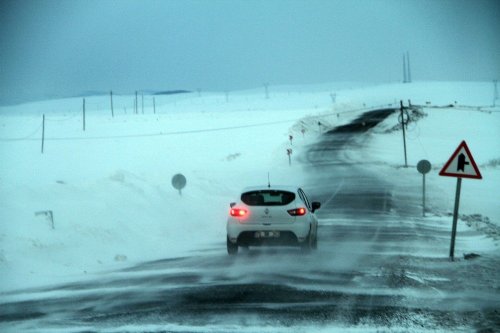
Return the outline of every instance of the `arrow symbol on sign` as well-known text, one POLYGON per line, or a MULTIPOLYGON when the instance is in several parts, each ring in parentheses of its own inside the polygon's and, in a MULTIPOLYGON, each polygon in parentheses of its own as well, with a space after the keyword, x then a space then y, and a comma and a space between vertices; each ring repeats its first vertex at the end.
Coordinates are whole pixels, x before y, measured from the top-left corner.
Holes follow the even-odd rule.
POLYGON ((466 161, 466 158, 464 154, 462 153, 458 156, 457 171, 461 171, 465 172, 465 165, 469 165, 470 163, 466 161))

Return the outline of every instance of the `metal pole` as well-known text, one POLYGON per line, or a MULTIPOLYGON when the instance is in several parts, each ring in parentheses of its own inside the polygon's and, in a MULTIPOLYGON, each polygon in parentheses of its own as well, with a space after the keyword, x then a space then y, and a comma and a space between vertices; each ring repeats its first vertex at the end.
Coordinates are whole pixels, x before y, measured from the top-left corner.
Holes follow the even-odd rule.
POLYGON ((43 114, 42 123, 42 136, 41 151, 42 155, 44 152, 44 141, 45 125, 45 114, 43 114))
POLYGON ((499 80, 494 80, 494 94, 493 105, 495 108, 496 104, 496 100, 499 98, 497 85, 498 81, 499 80))
POLYGON ((459 207, 460 195, 462 178, 458 178, 457 181, 456 193, 454 210, 453 221, 451 239, 450 252, 449 256, 452 261, 454 260, 454 253, 455 243, 457 224, 459 207))
POLYGON ((425 173, 423 175, 423 211, 422 216, 425 217, 425 200, 426 202, 425 198, 426 188, 425 173))
POLYGON ((410 61, 409 53, 407 50, 407 77, 408 83, 411 83, 412 82, 411 78, 410 61))
POLYGON ((403 83, 407 83, 407 77, 406 60, 406 56, 407 55, 403 54, 403 83))
POLYGON ((110 91, 110 95, 111 107, 111 111, 112 117, 114 117, 114 113, 113 102, 113 95, 112 91, 110 91))
POLYGON ((135 95, 135 102, 134 109, 136 115, 138 112, 138 103, 137 94, 138 94, 136 90, 135 95))
POLYGON ((86 127, 86 115, 85 111, 86 113, 85 108, 85 97, 83 100, 83 131, 85 131, 86 127))
POLYGON ((405 163, 405 167, 408 167, 407 160, 407 152, 406 145, 405 126, 405 122, 403 108, 403 103, 404 102, 400 101, 401 120, 402 124, 403 135, 404 151, 405 163))

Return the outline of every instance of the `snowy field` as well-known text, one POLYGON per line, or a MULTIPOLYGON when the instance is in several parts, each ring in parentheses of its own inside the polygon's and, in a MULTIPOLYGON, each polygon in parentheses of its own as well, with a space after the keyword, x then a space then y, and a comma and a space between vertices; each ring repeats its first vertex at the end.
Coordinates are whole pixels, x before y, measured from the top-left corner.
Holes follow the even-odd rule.
MULTIPOLYGON (((380 172, 409 184, 419 198, 421 178, 415 167, 419 160, 428 159, 434 168, 427 176, 428 219, 442 219, 451 225, 456 179, 438 176, 438 172, 462 140, 466 141, 481 171, 483 180, 463 180, 458 238, 463 230, 473 228, 483 232, 466 248, 475 252, 498 252, 500 215, 500 107, 493 107, 493 85, 489 82, 480 83, 418 82, 410 84, 367 85, 353 84, 323 85, 305 87, 270 87, 268 99, 263 89, 225 93, 197 93, 155 96, 155 109, 152 96, 139 97, 137 114, 134 113, 134 95, 114 95, 114 117, 111 116, 109 96, 86 96, 85 131, 83 131, 82 98, 46 101, 0 108, 0 291, 4 291, 98 277, 100 273, 126 267, 145 261, 186 255, 225 241, 225 225, 229 204, 244 186, 267 183, 268 172, 273 184, 300 184, 304 177, 300 159, 301 150, 329 129, 348 122, 371 108, 397 107, 400 100, 422 106, 425 116, 407 127, 408 168, 404 168, 402 131, 391 129, 398 124, 397 113, 371 131, 368 149, 353 152, 349 157, 354 161, 374 163, 380 172), (181 195, 170 183, 176 173, 186 175, 187 184, 181 195), (42 114, 45 114, 45 151, 41 154, 42 114), (285 151, 293 148, 291 166, 285 151), (47 215, 47 210, 53 213, 53 226, 47 215)), ((447 257, 446 252, 433 255, 447 257)))

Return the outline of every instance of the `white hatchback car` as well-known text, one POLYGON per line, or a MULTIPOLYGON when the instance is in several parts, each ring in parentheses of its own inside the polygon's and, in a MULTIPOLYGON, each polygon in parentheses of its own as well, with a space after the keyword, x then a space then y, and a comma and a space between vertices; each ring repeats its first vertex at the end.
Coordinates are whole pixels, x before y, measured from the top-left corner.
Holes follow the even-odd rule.
POLYGON ((227 250, 230 255, 237 254, 239 245, 243 247, 268 245, 299 246, 306 251, 317 248, 317 235, 318 221, 314 213, 322 205, 318 202, 311 202, 301 188, 289 186, 262 186, 260 187, 248 187, 243 190, 239 201, 231 204, 227 225, 227 250))

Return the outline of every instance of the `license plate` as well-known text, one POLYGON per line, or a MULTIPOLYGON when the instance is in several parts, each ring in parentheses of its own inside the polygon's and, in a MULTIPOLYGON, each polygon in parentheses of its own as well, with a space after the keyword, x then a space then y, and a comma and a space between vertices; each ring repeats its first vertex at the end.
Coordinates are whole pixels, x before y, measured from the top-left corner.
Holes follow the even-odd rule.
POLYGON ((254 235, 255 238, 279 238, 280 236, 280 232, 278 231, 256 231, 254 235))

